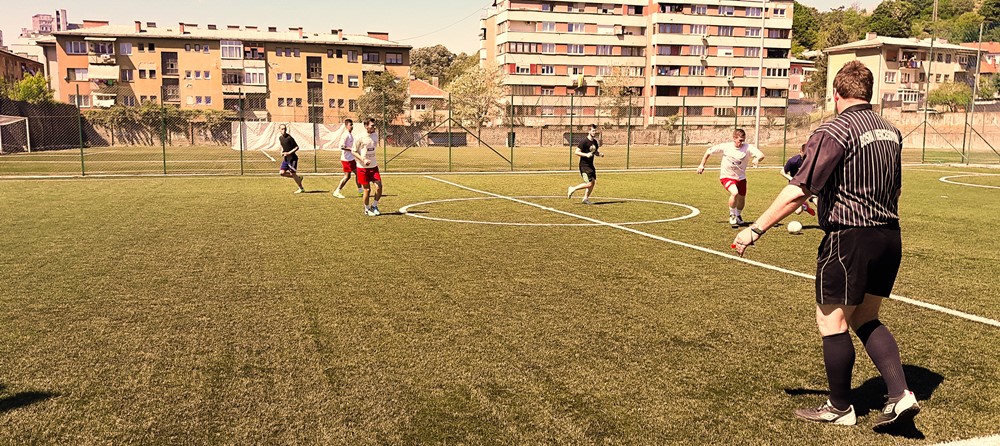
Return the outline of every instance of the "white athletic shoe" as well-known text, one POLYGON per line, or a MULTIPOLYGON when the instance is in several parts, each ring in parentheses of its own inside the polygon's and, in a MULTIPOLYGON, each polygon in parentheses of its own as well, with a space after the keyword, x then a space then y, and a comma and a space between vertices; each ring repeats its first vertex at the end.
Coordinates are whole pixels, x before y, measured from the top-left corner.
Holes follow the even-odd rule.
POLYGON ((741 226, 745 224, 745 223, 741 216, 739 215, 738 214, 735 218, 736 220, 736 224, 737 226, 741 226))
POLYGON ((735 214, 731 214, 729 217, 729 224, 734 227, 737 227, 738 225, 737 221, 737 217, 735 214))
POLYGON ((363 213, 367 216, 374 216, 374 215, 370 209, 366 207, 365 206, 363 213))
POLYGON ((582 204, 586 204, 589 205, 593 203, 588 199, 583 199, 582 202, 582 204))
POLYGON ((334 197, 342 199, 346 197, 341 193, 339 189, 335 191, 334 190, 333 195, 334 197))
POLYGON ((805 420, 820 423, 825 423, 837 425, 856 425, 856 415, 852 404, 848 409, 841 411, 832 406, 831 402, 828 399, 823 405, 817 408, 812 408, 798 409, 794 411, 796 417, 805 420))
POLYGON ((306 192, 304 188, 300 188, 293 193, 298 194, 306 192))
POLYGON ((371 208, 371 213, 374 217, 375 216, 381 215, 380 211, 377 206, 373 205, 371 208))
POLYGON ((902 398, 895 402, 891 401, 887 402, 881 414, 876 419, 873 429, 877 431, 883 430, 899 422, 904 421, 911 420, 920 412, 921 408, 912 391, 907 390, 902 398))

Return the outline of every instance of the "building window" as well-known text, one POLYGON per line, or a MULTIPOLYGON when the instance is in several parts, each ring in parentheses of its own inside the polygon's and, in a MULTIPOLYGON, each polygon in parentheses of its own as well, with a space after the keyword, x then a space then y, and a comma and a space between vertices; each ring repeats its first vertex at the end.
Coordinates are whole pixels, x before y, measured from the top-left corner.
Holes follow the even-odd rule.
POLYGON ((402 53, 386 53, 386 64, 402 64, 403 62, 402 53))
MULTIPOLYGON (((132 44, 130 43, 120 43, 120 49, 119 54, 124 55, 131 55, 132 53, 132 44)), ((134 101, 134 96, 133 99, 134 101)))
POLYGON ((542 53, 547 54, 551 54, 555 53, 555 44, 549 43, 545 43, 547 44, 542 44, 542 53))
POLYGON ((552 12, 554 8, 553 9, 553 5, 548 3, 545 3, 541 5, 541 10, 544 12, 552 12))
POLYGON ((358 60, 357 51, 355 50, 348 50, 347 53, 347 58, 348 62, 352 63, 356 63, 358 60))
POLYGON ((570 44, 568 45, 567 46, 567 53, 570 54, 584 54, 584 45, 580 44, 570 44))
POLYGON ((729 77, 734 75, 735 69, 734 67, 716 67, 716 75, 719 76, 725 76, 729 77))
POLYGON ((645 47, 621 47, 622 55, 623 56, 644 57, 644 53, 645 47))
POLYGON ((749 17, 761 17, 762 15, 762 9, 758 7, 750 7, 746 8, 746 16, 749 17))
POLYGON ((718 35, 721 36, 729 36, 729 37, 733 36, 733 27, 731 26, 719 26, 718 29, 718 35))
POLYGON ((67 41, 65 45, 65 49, 67 54, 87 54, 87 45, 82 41, 67 41))
POLYGON ((203 97, 201 96, 196 96, 195 99, 195 104, 198 105, 202 105, 203 103, 203 97))
POLYGON ((696 76, 704 76, 706 71, 704 66, 692 66, 690 67, 689 68, 689 75, 696 76))
POLYGON ((515 70, 515 74, 530 74, 530 66, 516 66, 515 70))
POLYGON ((156 70, 152 70, 152 69, 148 72, 150 80, 151 79, 156 79, 156 70))
POLYGON ((688 87, 687 90, 687 96, 704 96, 704 87, 688 87))
POLYGON ((583 75, 584 73, 584 67, 582 66, 570 66, 568 67, 567 67, 569 76, 570 75, 583 75))
POLYGON ((554 95, 554 88, 541 87, 541 95, 545 96, 549 96, 554 95))
POLYGON ((344 79, 343 75, 337 75, 337 82, 338 84, 342 84, 344 83, 344 79))
POLYGON ((707 47, 702 45, 698 45, 694 46, 690 46, 690 55, 703 55, 707 54, 707 47))
POLYGON ((155 51, 155 44, 153 43, 148 43, 148 51, 152 52, 155 51))
POLYGON ((534 43, 513 42, 508 44, 509 46, 509 51, 512 53, 526 53, 531 54, 538 53, 539 45, 540 44, 534 43))
POLYGON ((556 28, 555 26, 555 22, 542 22, 540 28, 541 32, 555 32, 556 28))
POLYGON ((541 112, 542 116, 553 116, 555 115, 554 111, 554 107, 542 107, 542 111, 541 112))
POLYGON ((940 74, 936 74, 935 77, 935 82, 940 84, 942 75, 940 74))
POLYGON ((760 48, 758 47, 746 47, 745 50, 745 57, 759 57, 760 55, 760 48))
POLYGON ((721 97, 727 97, 731 95, 731 88, 729 87, 716 87, 716 96, 721 97))
POLYGON ((275 56, 278 57, 282 57, 283 53, 283 48, 279 47, 275 49, 275 56))
POLYGON ((573 33, 583 33, 585 28, 583 23, 569 23, 568 26, 568 32, 573 33))
POLYGON ((765 77, 788 77, 788 69, 774 68, 767 68, 765 71, 765 77))
POLYGON ((119 103, 124 106, 127 106, 132 107, 136 106, 136 97, 134 96, 119 96, 119 103))
POLYGON ((187 79, 191 79, 192 77, 192 72, 189 70, 187 70, 186 69, 184 78, 187 79))
POLYGON ((201 71, 197 70, 195 70, 194 73, 194 78, 200 80, 201 78, 201 71))
POLYGON ((683 25, 679 24, 659 24, 658 29, 658 33, 677 34, 683 34, 683 25))
POLYGON ((348 100, 348 107, 350 112, 354 112, 357 111, 357 100, 351 99, 352 100, 348 100))
POLYGON ((426 104, 420 103, 418 104, 414 104, 414 110, 418 111, 422 111, 427 109, 426 104))
POLYGON ((691 34, 698 35, 706 35, 708 34, 707 25, 691 25, 691 34))
POLYGON ((69 102, 81 108, 86 107, 90 107, 90 96, 86 95, 75 95, 71 94, 69 97, 69 102))
POLYGON ((546 75, 550 75, 554 74, 554 66, 552 65, 543 65, 541 68, 541 74, 546 75))
POLYGON ((208 54, 210 50, 210 48, 208 44, 206 44, 202 47, 202 51, 204 54, 208 54))
POLYGON ((69 81, 89 81, 88 68, 72 68, 67 70, 67 76, 69 81))
POLYGON ((328 83, 335 83, 336 81, 336 75, 332 74, 328 74, 328 83))
POLYGON ((190 52, 191 50, 191 44, 186 44, 185 43, 184 48, 186 52, 190 52))
POLYGON ((888 83, 895 83, 896 73, 897 72, 891 71, 887 71, 885 74, 885 82, 888 83))
POLYGON ((337 100, 332 98, 328 100, 329 108, 336 108, 336 106, 337 100))
POLYGON ((352 76, 348 76, 348 86, 351 88, 355 88, 359 87, 359 81, 358 76, 350 75, 352 76))
POLYGON ((612 73, 612 68, 609 66, 598 66, 597 69, 597 75, 600 76, 610 76, 612 73))
POLYGON ((745 28, 745 36, 748 37, 760 37, 761 35, 761 29, 756 27, 745 28))
POLYGON ((194 97, 192 96, 187 96, 187 101, 186 99, 187 105, 194 105, 194 97))
POLYGON ((757 112, 757 107, 753 106, 750 106, 746 107, 742 106, 740 108, 740 116, 745 116, 743 117, 752 116, 756 116, 757 112))
POLYGON ((147 78, 147 74, 146 70, 138 70, 138 74, 140 79, 145 79, 147 78))
POLYGON ((295 82, 302 82, 302 74, 300 73, 295 73, 295 82))
POLYGON ((786 9, 784 8, 775 8, 773 11, 773 17, 785 17, 786 15, 786 9))
POLYGON ((145 51, 145 44, 143 43, 138 43, 138 49, 140 52, 145 51))
POLYGON ((720 6, 719 9, 719 15, 726 16, 733 16, 734 14, 734 7, 732 6, 720 6))
POLYGON ((249 85, 266 85, 266 80, 265 76, 264 68, 257 68, 253 69, 246 69, 245 73, 244 78, 245 83, 249 85))
POLYGON ((285 105, 285 99, 279 97, 277 101, 277 103, 278 107, 284 107, 285 105))
POLYGON ((134 80, 133 75, 134 75, 133 70, 129 69, 121 69, 120 72, 120 80, 123 82, 131 82, 134 80))
POLYGON ((363 63, 380 63, 380 58, 378 52, 363 52, 362 57, 363 63))
POLYGON ((204 101, 205 101, 204 104, 207 105, 212 105, 212 97, 210 96, 205 96, 204 101))
POLYGON ((225 40, 220 42, 221 59, 243 59, 243 46, 241 41, 225 40))

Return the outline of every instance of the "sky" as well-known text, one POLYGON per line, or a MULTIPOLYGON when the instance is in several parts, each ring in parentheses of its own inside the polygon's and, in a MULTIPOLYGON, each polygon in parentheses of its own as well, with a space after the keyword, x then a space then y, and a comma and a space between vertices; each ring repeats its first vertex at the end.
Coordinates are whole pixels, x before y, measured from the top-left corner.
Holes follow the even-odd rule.
POLYGON ((66 9, 70 23, 81 23, 83 19, 108 20, 114 25, 128 25, 137 20, 144 22, 153 21, 162 27, 169 25, 175 26, 180 22, 195 23, 202 27, 207 24, 226 25, 255 25, 263 29, 273 25, 281 29, 302 26, 306 32, 328 32, 332 29, 343 29, 346 34, 364 34, 370 31, 388 32, 390 40, 410 45, 416 48, 441 44, 456 53, 472 53, 479 50, 479 20, 487 8, 493 4, 493 0, 372 0, 368 1, 320 0, 177 0, 155 1, 115 0, 0 0, 0 27, 6 45, 16 40, 22 28, 31 28, 31 15, 42 13, 54 15, 56 9, 66 9))
MULTIPOLYGON (((376 0, 366 1, 322 0, 177 0, 155 1, 115 0, 1 0, 3 13, 0 17, 0 29, 7 44, 16 40, 22 28, 30 28, 32 15, 40 13, 54 14, 55 9, 66 9, 71 23, 81 23, 83 19, 108 20, 113 24, 130 24, 137 20, 144 22, 153 21, 162 26, 176 26, 179 22, 221 25, 255 25, 262 29, 272 25, 282 29, 301 26, 308 32, 328 32, 332 29, 343 29, 348 34, 364 34, 369 31, 388 32, 391 40, 411 45, 415 48, 443 44, 453 52, 473 53, 479 50, 479 20, 493 0, 376 0)), ((854 4, 836 0, 799 0, 805 5, 815 7, 821 11, 854 4)), ((855 0, 861 7, 871 11, 881 0, 855 0)))

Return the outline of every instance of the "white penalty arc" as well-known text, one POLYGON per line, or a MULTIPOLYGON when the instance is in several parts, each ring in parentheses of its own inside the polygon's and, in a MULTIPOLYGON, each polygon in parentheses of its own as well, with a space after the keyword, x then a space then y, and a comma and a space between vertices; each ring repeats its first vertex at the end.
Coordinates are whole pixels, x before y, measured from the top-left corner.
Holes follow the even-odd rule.
POLYGON ((953 178, 981 177, 984 176, 1000 176, 1000 174, 964 174, 962 175, 956 175, 946 176, 939 178, 939 181, 950 184, 964 186, 984 188, 993 189, 1000 189, 1000 186, 984 185, 979 184, 965 183, 958 181, 952 181, 953 178))
MULTIPOLYGON (((604 223, 539 223, 505 222, 472 220, 454 219, 427 216, 416 213, 411 209, 421 206, 439 203, 485 200, 495 200, 503 198, 491 196, 474 197, 434 200, 411 204, 400 208, 399 212, 408 216, 429 220, 453 223, 478 224, 505 226, 540 226, 545 227, 568 226, 574 227, 587 226, 602 226, 604 223)), ((662 219, 616 223, 615 224, 625 226, 661 223, 676 221, 692 218, 700 214, 700 210, 692 206, 680 203, 656 200, 627 198, 599 197, 604 200, 609 200, 661 204, 681 207, 689 210, 688 214, 677 217, 662 219)), ((524 196, 520 197, 511 197, 520 199, 555 198, 565 199, 565 196, 524 196)), ((594 200, 598 197, 590 197, 594 200)))

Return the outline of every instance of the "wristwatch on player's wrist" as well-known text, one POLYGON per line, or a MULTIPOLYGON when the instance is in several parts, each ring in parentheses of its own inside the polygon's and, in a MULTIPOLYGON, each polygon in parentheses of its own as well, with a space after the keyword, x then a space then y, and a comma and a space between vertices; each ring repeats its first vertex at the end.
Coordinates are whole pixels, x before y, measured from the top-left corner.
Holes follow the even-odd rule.
POLYGON ((761 229, 754 225, 750 225, 750 229, 753 233, 758 235, 758 237, 763 236, 766 231, 761 229))

